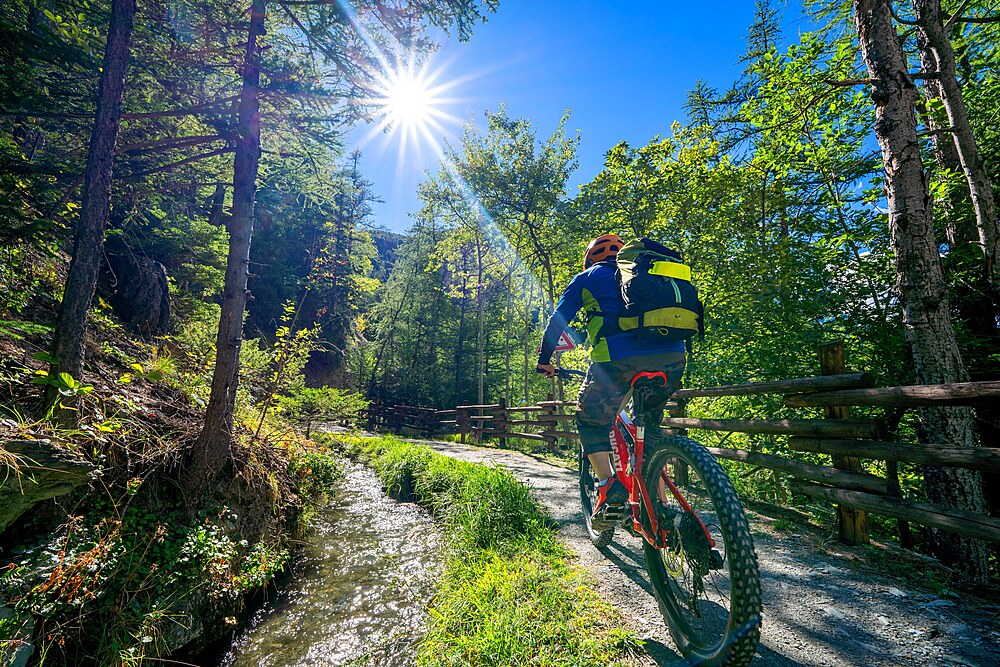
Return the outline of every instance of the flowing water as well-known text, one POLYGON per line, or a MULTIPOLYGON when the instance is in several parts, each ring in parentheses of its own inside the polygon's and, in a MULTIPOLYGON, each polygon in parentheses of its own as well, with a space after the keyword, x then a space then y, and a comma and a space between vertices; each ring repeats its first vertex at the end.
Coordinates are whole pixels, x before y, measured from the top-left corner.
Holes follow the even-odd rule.
POLYGON ((415 642, 422 636, 425 613, 440 561, 439 531, 429 513, 415 505, 396 502, 385 495, 377 478, 368 468, 346 461, 344 477, 331 495, 333 502, 313 517, 303 556, 296 564, 293 582, 253 618, 220 663, 220 667, 331 667, 369 665, 392 667, 411 664, 415 642))

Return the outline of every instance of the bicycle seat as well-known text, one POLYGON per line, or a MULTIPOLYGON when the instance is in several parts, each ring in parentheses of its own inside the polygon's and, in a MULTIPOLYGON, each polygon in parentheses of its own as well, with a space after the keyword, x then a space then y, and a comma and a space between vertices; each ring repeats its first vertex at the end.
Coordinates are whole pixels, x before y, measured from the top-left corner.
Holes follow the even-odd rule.
POLYGON ((636 374, 631 380, 630 385, 633 389, 656 388, 665 388, 668 384, 668 380, 666 374, 661 371, 652 372, 644 371, 636 374))

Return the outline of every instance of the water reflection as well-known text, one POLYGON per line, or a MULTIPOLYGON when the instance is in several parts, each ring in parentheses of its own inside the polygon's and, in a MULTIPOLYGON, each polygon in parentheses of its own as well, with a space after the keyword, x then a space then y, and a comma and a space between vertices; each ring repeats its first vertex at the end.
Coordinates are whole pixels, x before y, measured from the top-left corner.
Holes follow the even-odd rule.
POLYGON ((410 504, 397 503, 384 495, 374 473, 360 465, 347 462, 344 478, 335 492, 332 507, 321 510, 313 518, 304 557, 297 565, 294 580, 272 603, 258 613, 249 628, 240 634, 220 665, 224 667, 262 667, 374 665, 393 667, 412 664, 413 646, 422 634, 426 606, 433 592, 433 585, 440 557, 437 528, 427 511, 410 504))

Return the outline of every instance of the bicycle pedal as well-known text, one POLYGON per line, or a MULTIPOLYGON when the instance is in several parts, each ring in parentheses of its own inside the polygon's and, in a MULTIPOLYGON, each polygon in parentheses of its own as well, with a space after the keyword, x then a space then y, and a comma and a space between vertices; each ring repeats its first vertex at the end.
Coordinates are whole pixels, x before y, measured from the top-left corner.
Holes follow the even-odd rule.
POLYGON ((616 523, 620 522, 626 518, 631 516, 631 512, 629 508, 625 507, 608 507, 604 513, 605 519, 616 523))
POLYGON ((592 526, 596 532, 600 532, 622 524, 625 519, 631 516, 631 512, 625 507, 613 507, 605 506, 592 516, 591 520, 592 526))

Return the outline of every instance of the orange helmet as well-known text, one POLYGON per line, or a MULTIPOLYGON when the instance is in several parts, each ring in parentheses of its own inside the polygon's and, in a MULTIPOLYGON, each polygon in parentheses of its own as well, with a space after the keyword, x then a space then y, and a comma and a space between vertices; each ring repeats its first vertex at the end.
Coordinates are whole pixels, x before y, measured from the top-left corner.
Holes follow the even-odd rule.
POLYGON ((584 257, 584 269, 589 268, 595 264, 616 256, 624 244, 619 236, 613 233, 599 236, 591 241, 586 250, 584 257))

